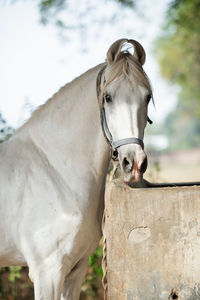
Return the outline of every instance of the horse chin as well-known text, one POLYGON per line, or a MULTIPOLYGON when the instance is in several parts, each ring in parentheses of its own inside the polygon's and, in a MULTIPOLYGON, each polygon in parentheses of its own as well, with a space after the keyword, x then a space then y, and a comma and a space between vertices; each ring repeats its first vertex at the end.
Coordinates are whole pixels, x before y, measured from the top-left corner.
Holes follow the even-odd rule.
POLYGON ((130 186, 133 186, 139 184, 143 181, 143 173, 138 171, 136 172, 132 172, 128 174, 123 174, 123 179, 126 184, 130 186))

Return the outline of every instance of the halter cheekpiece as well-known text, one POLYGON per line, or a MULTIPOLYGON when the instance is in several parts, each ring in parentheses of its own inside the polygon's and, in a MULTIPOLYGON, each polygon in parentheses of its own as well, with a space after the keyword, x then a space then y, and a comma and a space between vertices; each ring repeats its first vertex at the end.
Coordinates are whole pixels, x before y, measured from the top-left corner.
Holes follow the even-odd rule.
MULTIPOLYGON (((101 103, 99 97, 101 93, 101 88, 102 76, 105 70, 106 66, 105 64, 98 74, 97 78, 96 83, 97 96, 100 110, 101 124, 103 133, 106 140, 111 148, 113 152, 113 158, 116 159, 118 154, 117 149, 121 146, 129 144, 136 144, 140 145, 144 150, 144 145, 143 140, 135 137, 126 138, 115 141, 113 141, 113 138, 108 126, 106 118, 105 108, 104 106, 104 102, 101 103)), ((148 118, 147 119, 147 120, 151 125, 152 121, 148 118)), ((104 85, 106 81, 104 78, 104 85)))

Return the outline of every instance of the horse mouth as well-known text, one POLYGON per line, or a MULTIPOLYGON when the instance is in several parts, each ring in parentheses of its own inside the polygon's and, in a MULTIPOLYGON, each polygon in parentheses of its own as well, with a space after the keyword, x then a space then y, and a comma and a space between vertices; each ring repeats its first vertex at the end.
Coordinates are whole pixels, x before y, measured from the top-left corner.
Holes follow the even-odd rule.
POLYGON ((141 149, 139 149, 136 153, 128 151, 124 151, 119 158, 120 165, 121 169, 121 173, 123 178, 124 183, 130 185, 138 183, 141 183, 143 180, 143 175, 145 172, 147 168, 148 163, 146 153, 141 149))
POLYGON ((136 171, 134 171, 127 174, 125 172, 123 175, 123 179, 126 184, 131 185, 135 183, 141 183, 143 179, 143 172, 142 172, 138 170, 136 171))

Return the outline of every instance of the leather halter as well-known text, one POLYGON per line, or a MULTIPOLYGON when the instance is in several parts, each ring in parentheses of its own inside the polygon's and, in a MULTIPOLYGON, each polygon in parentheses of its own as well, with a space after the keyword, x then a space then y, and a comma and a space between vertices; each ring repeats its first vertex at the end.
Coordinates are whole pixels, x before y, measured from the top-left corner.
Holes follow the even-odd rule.
MULTIPOLYGON (((113 138, 108 126, 106 118, 106 116, 103 99, 100 99, 101 90, 101 86, 102 76, 105 70, 106 66, 106 64, 105 64, 98 74, 97 78, 96 83, 97 96, 100 109, 101 124, 103 133, 106 140, 113 151, 115 157, 117 157, 117 148, 118 148, 123 145, 132 144, 136 144, 140 145, 144 150, 144 145, 143 140, 135 137, 126 138, 115 141, 113 141, 113 138)), ((148 120, 151 124, 153 122, 148 118, 148 120)), ((105 79, 104 82, 105 84, 105 79)))

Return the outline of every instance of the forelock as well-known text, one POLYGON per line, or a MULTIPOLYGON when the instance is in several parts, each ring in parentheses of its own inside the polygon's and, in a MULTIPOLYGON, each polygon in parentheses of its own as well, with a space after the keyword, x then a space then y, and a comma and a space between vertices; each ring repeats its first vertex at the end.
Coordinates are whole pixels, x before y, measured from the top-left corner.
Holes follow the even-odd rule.
POLYGON ((150 94, 152 94, 152 90, 150 82, 148 77, 143 69, 142 65, 128 52, 121 52, 119 59, 115 63, 110 66, 109 65, 106 69, 106 83, 104 87, 104 91, 105 90, 107 86, 115 80, 119 79, 128 78, 132 83, 141 84, 145 86, 148 90, 150 94))

